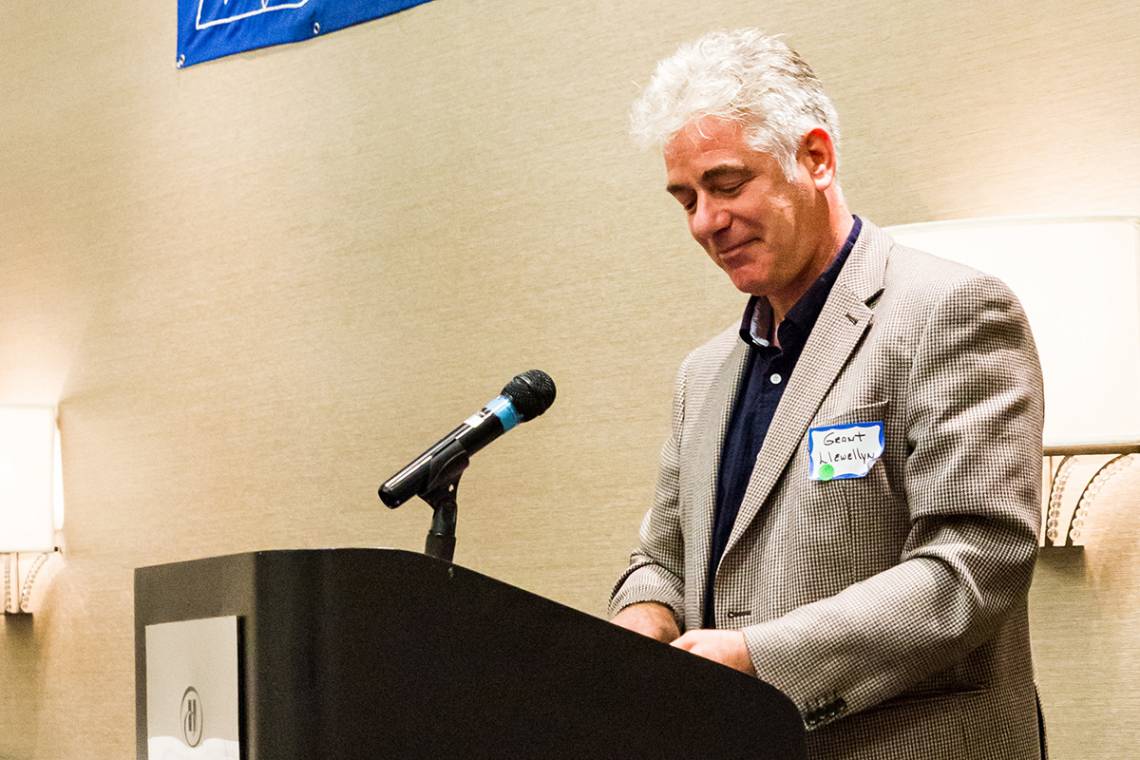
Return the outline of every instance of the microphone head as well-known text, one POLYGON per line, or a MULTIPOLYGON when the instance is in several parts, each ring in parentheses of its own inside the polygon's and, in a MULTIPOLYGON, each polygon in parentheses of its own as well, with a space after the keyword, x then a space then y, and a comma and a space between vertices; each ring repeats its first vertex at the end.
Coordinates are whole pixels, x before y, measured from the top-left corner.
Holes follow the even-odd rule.
POLYGON ((515 376, 502 390, 501 395, 507 397, 521 414, 524 421, 532 419, 544 413, 554 402, 556 395, 555 383, 550 376, 541 370, 533 369, 515 376))

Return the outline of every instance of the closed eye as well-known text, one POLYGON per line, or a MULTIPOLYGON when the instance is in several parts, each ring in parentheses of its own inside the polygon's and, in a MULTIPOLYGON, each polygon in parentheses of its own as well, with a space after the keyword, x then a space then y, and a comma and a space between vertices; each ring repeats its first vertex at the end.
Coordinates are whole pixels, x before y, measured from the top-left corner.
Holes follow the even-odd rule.
POLYGON ((755 175, 746 167, 731 165, 721 165, 706 171, 701 178, 702 185, 715 194, 731 196, 739 192, 755 175))
POLYGON ((712 191, 720 195, 731 196, 738 194, 742 189, 746 183, 746 180, 726 185, 719 185, 711 188, 712 191))
POLYGON ((697 198, 695 193, 685 188, 679 188, 669 187, 668 191, 682 206, 690 214, 695 211, 697 198))

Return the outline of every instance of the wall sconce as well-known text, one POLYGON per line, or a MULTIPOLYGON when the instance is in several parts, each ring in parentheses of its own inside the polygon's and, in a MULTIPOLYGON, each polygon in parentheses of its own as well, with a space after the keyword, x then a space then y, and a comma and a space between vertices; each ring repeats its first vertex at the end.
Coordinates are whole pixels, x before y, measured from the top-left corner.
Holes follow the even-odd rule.
POLYGON ((0 559, 3 565, 3 609, 5 614, 30 613, 31 592, 37 576, 49 557, 58 551, 54 534, 62 526, 63 508, 60 444, 54 408, 38 406, 0 406, 0 559))
POLYGON ((1133 463, 1140 448, 1140 277, 1140 217, 1098 216, 1090 217, 979 219, 902 225, 886 229, 898 242, 969 265, 1002 278, 1021 300, 1034 333, 1044 373, 1045 397, 1044 452, 1047 458, 1042 546, 1084 546, 1083 531, 1094 499, 1107 481, 1133 463))

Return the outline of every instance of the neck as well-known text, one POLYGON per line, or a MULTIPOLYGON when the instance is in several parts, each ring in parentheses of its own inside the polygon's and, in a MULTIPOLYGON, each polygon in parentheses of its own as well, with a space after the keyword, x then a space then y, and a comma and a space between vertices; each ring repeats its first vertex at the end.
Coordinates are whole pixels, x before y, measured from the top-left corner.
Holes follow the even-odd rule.
POLYGON ((793 292, 768 295, 772 310, 774 334, 788 312, 818 278, 828 268, 844 245, 854 225, 854 219, 840 196, 828 204, 828 212, 822 228, 817 236, 810 267, 804 273, 793 292))

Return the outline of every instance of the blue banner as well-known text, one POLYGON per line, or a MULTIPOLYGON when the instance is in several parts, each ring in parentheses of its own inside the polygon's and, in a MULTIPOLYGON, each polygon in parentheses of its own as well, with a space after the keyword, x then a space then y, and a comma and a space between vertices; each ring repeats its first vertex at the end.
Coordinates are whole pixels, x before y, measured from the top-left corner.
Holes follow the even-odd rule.
POLYGON ((183 67, 251 49, 308 39, 422 4, 430 0, 178 0, 178 45, 177 66, 183 67))

